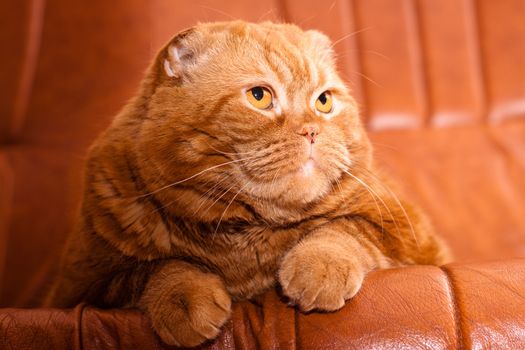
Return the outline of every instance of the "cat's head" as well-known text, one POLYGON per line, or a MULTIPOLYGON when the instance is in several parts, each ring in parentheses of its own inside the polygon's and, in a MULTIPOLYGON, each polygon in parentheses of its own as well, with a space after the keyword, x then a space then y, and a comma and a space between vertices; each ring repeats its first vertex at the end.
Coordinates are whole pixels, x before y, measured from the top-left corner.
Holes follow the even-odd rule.
POLYGON ((303 31, 294 25, 266 23, 258 24, 236 21, 220 23, 200 24, 179 34, 160 52, 150 73, 153 84, 148 101, 148 112, 139 137, 141 151, 161 180, 158 186, 185 180, 185 185, 203 186, 203 190, 212 186, 225 190, 231 188, 229 193, 264 201, 274 201, 276 205, 303 206, 316 201, 337 190, 337 183, 351 166, 367 167, 370 160, 370 145, 359 120, 356 103, 336 71, 334 55, 330 41, 325 35, 313 30, 303 31))

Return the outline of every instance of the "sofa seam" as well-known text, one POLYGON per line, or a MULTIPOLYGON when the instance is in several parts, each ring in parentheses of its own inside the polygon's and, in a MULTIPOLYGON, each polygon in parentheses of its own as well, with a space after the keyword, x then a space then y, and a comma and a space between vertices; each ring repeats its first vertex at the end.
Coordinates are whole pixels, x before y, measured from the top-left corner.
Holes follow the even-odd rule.
POLYGON ((463 324, 462 319, 463 319, 461 309, 457 297, 457 290, 455 286, 451 272, 448 267, 444 266, 440 266, 439 269, 444 273, 448 291, 451 301, 453 309, 454 327, 455 328, 456 342, 457 349, 465 349, 464 331, 462 325, 463 324))
POLYGON ((78 346, 77 348, 80 350, 84 350, 83 337, 83 322, 84 312, 86 308, 86 303, 82 303, 76 306, 77 310, 78 308, 77 315, 77 339, 76 339, 78 346))
POLYGON ((8 135, 8 139, 12 140, 17 138, 26 121, 30 100, 34 87, 36 74, 42 43, 43 28, 45 20, 46 0, 31 0, 29 6, 29 10, 26 41, 24 48, 23 61, 20 70, 20 74, 15 93, 11 124, 9 126, 8 135))
MULTIPOLYGON (((3 214, 0 214, 0 241, 4 240, 3 246, 0 250, 0 286, 3 282, 6 274, 7 257, 10 235, 10 230, 12 226, 12 214, 14 206, 14 199, 15 177, 11 158, 9 153, 5 152, 4 157, 0 156, 0 169, 4 169, 3 174, 5 182, 0 183, 0 185, 4 184, 6 186, 4 196, 5 209, 3 214), (2 157, 6 160, 3 167, 1 161, 2 157), (5 222, 1 219, 4 215, 5 222)), ((0 305, 3 301, 4 294, 3 291, 0 287, 0 305)), ((2 207, 2 203, 0 203, 0 208, 2 207)), ((0 247, 3 245, 0 242, 0 247)), ((2 179, 0 176, 0 182, 2 179)))
POLYGON ((299 343, 298 339, 299 329, 299 312, 296 306, 294 309, 294 350, 299 350, 299 343))

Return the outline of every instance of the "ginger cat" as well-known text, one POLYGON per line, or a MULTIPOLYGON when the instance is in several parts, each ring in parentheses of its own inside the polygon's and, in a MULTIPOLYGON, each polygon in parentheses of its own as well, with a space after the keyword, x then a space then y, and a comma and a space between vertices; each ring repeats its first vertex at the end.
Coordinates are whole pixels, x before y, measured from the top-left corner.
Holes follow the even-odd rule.
POLYGON ((328 37, 314 30, 304 31, 293 25, 268 23, 256 24, 237 21, 233 22, 200 24, 177 35, 158 53, 137 94, 90 149, 85 170, 85 190, 78 225, 68 241, 62 262, 62 270, 47 299, 47 306, 70 307, 82 301, 102 307, 138 307, 148 315, 157 334, 169 345, 195 346, 218 335, 221 327, 229 317, 232 300, 248 299, 279 283, 284 294, 302 310, 335 311, 357 293, 365 276, 370 270, 410 264, 442 264, 447 256, 445 247, 433 234, 425 218, 414 207, 398 200, 378 177, 372 163, 372 148, 359 119, 357 105, 336 71, 334 55, 328 37))

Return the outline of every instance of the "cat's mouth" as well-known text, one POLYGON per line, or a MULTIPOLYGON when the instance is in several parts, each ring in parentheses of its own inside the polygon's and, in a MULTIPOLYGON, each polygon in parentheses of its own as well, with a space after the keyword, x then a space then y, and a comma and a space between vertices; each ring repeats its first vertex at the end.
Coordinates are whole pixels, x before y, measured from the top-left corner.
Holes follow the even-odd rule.
POLYGON ((277 201, 281 204, 293 205, 294 202, 297 205, 302 205, 317 200, 329 191, 331 181, 323 170, 320 162, 313 157, 308 157, 300 165, 281 173, 276 177, 269 180, 257 181, 252 180, 246 188, 246 191, 255 198, 273 201, 277 201))
POLYGON ((319 142, 306 144, 302 143, 286 149, 286 153, 281 153, 272 161, 266 160, 262 167, 255 167, 253 163, 240 164, 241 171, 239 174, 241 183, 246 183, 244 192, 256 199, 261 199, 285 205, 296 205, 301 206, 317 200, 330 192, 334 183, 341 175, 340 165, 345 161, 338 151, 319 142))

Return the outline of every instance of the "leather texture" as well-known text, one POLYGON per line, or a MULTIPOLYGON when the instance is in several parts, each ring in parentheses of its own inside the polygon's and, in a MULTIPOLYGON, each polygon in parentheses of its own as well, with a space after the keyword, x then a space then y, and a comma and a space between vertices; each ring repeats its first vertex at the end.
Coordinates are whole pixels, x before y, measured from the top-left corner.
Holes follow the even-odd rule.
MULTIPOLYGON (((0 307, 36 307, 51 278, 58 254, 73 223, 80 194, 82 161, 88 146, 135 91, 155 50, 179 31, 199 21, 232 20, 284 20, 324 31, 333 39, 341 72, 359 101, 382 170, 402 185, 398 190, 426 209, 437 229, 451 247, 457 263, 443 268, 418 267, 372 273, 362 290, 340 313, 299 315, 269 292, 258 301, 236 305, 233 320, 211 348, 307 348, 326 349, 419 347, 424 348, 525 348, 525 264, 523 260, 508 260, 525 256, 525 2, 521 0, 293 0, 244 1, 120 0, 9 0, 0 2, 0 46, 2 50, 0 69, 0 307), (470 263, 497 259, 498 263, 470 263)), ((0 311, 0 348, 97 348, 135 344, 145 348, 161 348, 144 319, 134 311, 115 310, 101 311, 82 305, 73 310, 7 309, 0 311)))
MULTIPOLYGON (((275 292, 271 291, 250 302, 244 302, 234 305, 232 318, 217 339, 202 346, 201 349, 305 349, 342 349, 450 349, 461 348, 484 349, 517 349, 525 347, 525 317, 516 317, 525 314, 523 274, 525 274, 525 259, 493 263, 471 264, 453 264, 442 267, 418 266, 372 272, 367 278, 361 291, 338 312, 325 314, 313 313, 306 315, 283 303, 275 292)), ((18 309, 5 309, 0 312, 0 348, 33 349, 161 349, 168 348, 150 330, 150 323, 140 312, 133 310, 99 310, 83 304, 71 310, 43 309, 30 310, 18 309)))

